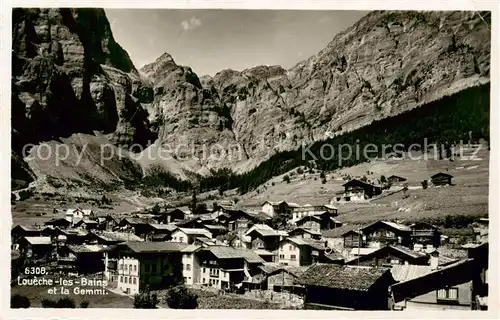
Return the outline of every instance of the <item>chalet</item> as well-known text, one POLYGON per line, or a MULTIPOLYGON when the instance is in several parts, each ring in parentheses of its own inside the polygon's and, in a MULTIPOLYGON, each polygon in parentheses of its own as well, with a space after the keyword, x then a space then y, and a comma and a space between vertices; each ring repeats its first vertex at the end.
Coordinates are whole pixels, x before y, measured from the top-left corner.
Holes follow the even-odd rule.
POLYGON ((172 232, 171 236, 173 242, 178 242, 188 244, 193 244, 196 238, 201 237, 212 238, 212 234, 207 230, 206 229, 188 228, 177 228, 176 230, 172 232))
POLYGON ((410 264, 415 265, 428 265, 430 256, 421 252, 416 252, 405 247, 389 245, 366 255, 357 257, 346 262, 346 264, 351 265, 378 266, 386 266, 410 264))
POLYGON ((75 223, 74 227, 77 228, 85 230, 89 230, 98 229, 98 225, 99 225, 98 221, 86 219, 87 218, 79 220, 77 223, 75 223))
POLYGON ((120 222, 120 218, 114 215, 108 214, 102 218, 104 218, 104 221, 100 221, 100 229, 103 230, 111 231, 117 227, 119 227, 118 226, 120 222))
POLYGON ((101 272, 103 272, 105 268, 104 263, 104 252, 108 246, 103 245, 93 244, 82 244, 80 245, 68 245, 60 248, 58 251, 61 260, 72 261, 73 267, 72 269, 76 271, 79 274, 91 274, 101 272))
POLYGON ((212 235, 212 236, 217 237, 217 236, 226 234, 228 231, 229 230, 225 227, 221 225, 217 225, 205 224, 204 227, 204 229, 208 230, 212 235))
POLYGON ((134 234, 130 232, 118 232, 94 230, 94 231, 89 232, 86 238, 86 242, 93 244, 109 245, 108 246, 131 241, 137 242, 138 241, 142 241, 142 239, 134 234))
POLYGON ((171 235, 177 228, 178 227, 173 224, 161 224, 149 223, 150 230, 147 235, 146 238, 151 241, 167 241, 171 239, 171 235))
POLYGON ((86 241, 89 232, 85 230, 79 229, 68 229, 54 228, 51 233, 51 237, 53 241, 59 244, 67 244, 65 245, 73 244, 77 245, 78 244, 82 244, 86 241))
POLYGON ((268 290, 281 292, 286 291, 299 294, 299 293, 303 293, 304 289, 302 285, 298 284, 298 280, 302 274, 306 271, 308 267, 287 266, 271 263, 264 263, 260 268, 267 277, 267 284, 266 286, 268 290))
POLYGON ((94 214, 92 210, 90 209, 82 209, 76 208, 78 209, 68 209, 65 214, 65 219, 72 225, 73 225, 83 218, 88 219, 92 218, 94 214))
POLYGON ((197 257, 197 252, 203 248, 198 245, 192 244, 181 250, 182 255, 183 273, 183 280, 184 284, 189 285, 197 284, 201 282, 201 266, 200 268, 201 263, 198 256, 197 257))
POLYGON ((438 229, 434 226, 430 224, 422 222, 418 222, 410 225, 411 232, 410 236, 412 244, 416 244, 427 245, 429 244, 436 248, 440 246, 441 234, 438 229))
POLYGON ((280 235, 278 232, 267 225, 263 224, 256 224, 249 229, 248 229, 245 235, 250 237, 251 241, 251 249, 265 249, 271 251, 273 251, 277 249, 280 239, 280 235))
POLYGON ((432 176, 431 177, 432 184, 436 186, 451 185, 453 176, 449 174, 440 172, 436 174, 435 174, 432 176))
MULTIPOLYGON (((118 256, 116 267, 117 269, 112 274, 117 280, 117 288, 128 294, 135 294, 147 286, 153 289, 162 289, 182 282, 182 250, 188 246, 188 244, 168 242, 127 242, 118 245, 113 250, 117 252, 118 256)), ((105 265, 107 265, 105 256, 105 265)))
POLYGON ((342 222, 336 219, 328 212, 324 212, 314 215, 304 216, 295 221, 295 223, 298 227, 302 227, 319 231, 322 230, 328 230, 336 228, 342 226, 342 222))
POLYGON ((19 251, 21 255, 31 260, 49 260, 54 252, 54 247, 52 242, 51 237, 24 237, 19 240, 19 251))
POLYGON ((155 222, 149 219, 134 217, 127 217, 123 219, 122 219, 118 225, 118 230, 123 231, 131 231, 135 234, 140 237, 144 237, 146 235, 150 232, 150 223, 155 222))
POLYGON ((185 211, 177 208, 175 209, 170 211, 163 214, 156 215, 154 218, 158 223, 167 224, 172 223, 177 221, 181 221, 185 220, 187 216, 185 211))
POLYGON ((382 189, 380 186, 376 186, 362 181, 361 180, 353 179, 343 185, 345 189, 343 194, 335 198, 336 201, 343 201, 348 202, 363 201, 369 199, 382 193, 382 189))
POLYGON ((251 249, 251 238, 250 236, 246 236, 242 234, 236 234, 228 239, 228 241, 229 245, 235 248, 242 248, 251 249))
POLYGON ((411 229, 404 225, 395 222, 385 221, 378 221, 365 227, 360 230, 366 238, 367 245, 371 247, 380 247, 388 244, 392 244, 406 246, 410 246, 410 241, 411 229))
POLYGON ((250 220, 242 218, 241 218, 234 221, 229 221, 228 223, 228 227, 229 231, 233 231, 246 230, 250 228, 253 224, 250 220))
POLYGON ((265 201, 262 205, 262 212, 271 217, 273 217, 276 215, 284 214, 288 214, 292 215, 294 209, 299 207, 301 206, 297 204, 292 202, 288 202, 284 201, 278 202, 265 201))
POLYGON ((343 242, 343 247, 346 248, 361 248, 366 246, 366 238, 361 231, 351 229, 351 230, 348 231, 342 234, 343 242))
POLYGON ((305 266, 310 265, 317 261, 324 253, 326 249, 325 243, 321 241, 316 241, 312 239, 300 238, 288 238, 280 242, 278 253, 279 254, 278 261, 282 265, 305 266))
POLYGON ((11 229, 11 243, 14 244, 18 242, 18 240, 24 237, 37 237, 42 236, 42 233, 43 229, 39 226, 33 226, 17 225, 11 229))
POLYGON ((389 269, 387 268, 343 266, 331 264, 315 264, 309 268, 302 274, 298 280, 299 283, 305 286, 305 309, 326 309, 349 310, 389 310, 389 287, 395 282, 389 269))
POLYGON ((204 226, 205 225, 204 220, 199 217, 191 217, 191 218, 181 221, 174 222, 177 227, 186 228, 191 228, 202 229, 204 226))
POLYGON ((402 183, 407 181, 407 179, 399 176, 393 175, 391 175, 391 176, 387 178, 387 182, 392 185, 398 185, 402 183))
POLYGON ((338 210, 335 206, 331 205, 317 205, 315 206, 308 204, 305 205, 300 207, 296 207, 292 208, 292 215, 293 213, 292 219, 295 221, 303 217, 310 216, 319 215, 325 212, 326 212, 330 213, 332 217, 336 216, 338 214, 338 210))
POLYGON ((251 250, 239 248, 239 249, 227 246, 213 246, 204 248, 197 252, 198 257, 201 262, 201 283, 210 286, 221 289, 229 289, 236 285, 241 284, 246 280, 249 280, 260 272, 259 266, 264 262, 256 253, 251 250))
POLYGON ((262 260, 266 262, 271 263, 277 262, 277 254, 273 252, 271 252, 267 250, 261 249, 256 249, 258 250, 254 250, 254 251, 262 260))
POLYGON ((55 228, 67 229, 67 228, 71 227, 72 223, 67 220, 68 219, 60 218, 55 218, 43 223, 47 226, 55 228))
POLYGON ((321 232, 315 230, 299 227, 289 232, 288 234, 290 237, 307 238, 311 239, 320 240, 322 236, 321 232))

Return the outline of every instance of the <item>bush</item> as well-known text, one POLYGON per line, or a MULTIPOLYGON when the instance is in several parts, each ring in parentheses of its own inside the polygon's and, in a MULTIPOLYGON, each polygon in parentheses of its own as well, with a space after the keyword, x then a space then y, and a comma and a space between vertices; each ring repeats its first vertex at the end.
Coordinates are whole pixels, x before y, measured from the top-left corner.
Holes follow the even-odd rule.
POLYGON ((173 309, 196 309, 198 306, 198 296, 193 292, 189 290, 184 286, 181 285, 171 288, 167 291, 165 299, 168 306, 173 309))
POLYGON ((421 182, 422 186, 423 189, 427 189, 428 187, 428 180, 424 180, 421 182))
POLYGON ((304 173, 304 170, 300 167, 299 167, 296 172, 298 173, 296 174, 300 174, 299 175, 304 173))
POLYGON ((320 178, 322 179, 326 179, 326 176, 324 172, 322 171, 320 174, 320 178))
POLYGON ((283 178, 283 181, 287 183, 290 183, 290 177, 287 175, 286 174, 283 178))
POLYGON ((57 305, 56 308, 75 308, 75 301, 67 297, 63 297, 65 298, 61 298, 57 301, 57 305))
POLYGON ((275 186, 275 182, 272 182, 271 185, 274 186, 275 186))
POLYGON ((86 300, 84 300, 80 302, 80 308, 88 308, 89 304, 90 303, 86 300))
POLYGON ((30 301, 27 297, 22 295, 16 294, 11 299, 11 308, 29 308, 30 306, 30 301))
POLYGON ((383 175, 381 175, 380 180, 381 183, 386 183, 387 181, 386 177, 383 175))
POLYGON ((49 299, 43 299, 41 300, 42 308, 57 308, 57 302, 53 300, 49 299))
POLYGON ((157 304, 159 303, 159 301, 156 293, 153 293, 147 289, 134 296, 134 308, 141 309, 155 309, 157 304))
POLYGON ((326 178, 323 178, 321 182, 323 184, 325 184, 327 182, 326 178))

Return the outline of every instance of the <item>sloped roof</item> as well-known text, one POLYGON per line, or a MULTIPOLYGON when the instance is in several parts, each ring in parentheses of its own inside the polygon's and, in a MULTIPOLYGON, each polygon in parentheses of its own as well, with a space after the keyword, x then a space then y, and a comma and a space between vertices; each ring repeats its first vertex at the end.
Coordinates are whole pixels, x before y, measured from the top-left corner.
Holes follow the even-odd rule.
POLYGON ((432 271, 431 267, 426 265, 414 265, 408 264, 410 265, 396 265, 392 266, 391 271, 393 277, 397 282, 405 281, 417 278, 427 274, 432 271))
POLYGON ((431 176, 431 178, 434 178, 442 176, 447 177, 448 177, 452 178, 453 176, 449 174, 441 172, 437 173, 431 176))
POLYGON ((391 245, 387 247, 389 247, 402 253, 404 253, 403 254, 415 259, 422 258, 427 256, 425 253, 414 251, 408 248, 402 246, 396 245, 391 245))
POLYGON ((117 242, 136 241, 142 241, 142 239, 136 235, 131 233, 122 232, 100 231, 98 232, 93 232, 91 233, 104 240, 112 242, 113 241, 117 242))
POLYGON ((212 235, 208 230, 197 228, 179 228, 177 229, 188 235, 200 235, 208 237, 206 238, 211 238, 212 236, 212 235))
POLYGON ((25 240, 32 245, 47 245, 52 244, 51 239, 51 237, 24 237, 25 240))
POLYGON ((186 253, 192 253, 197 251, 202 248, 201 246, 193 244, 192 244, 190 245, 189 245, 185 248, 181 250, 181 252, 186 253))
MULTIPOLYGON (((352 250, 350 252, 351 255, 361 255, 359 256, 367 255, 379 250, 379 248, 352 248, 352 250)), ((356 259, 355 257, 354 259, 356 259)))
POLYGON ((366 291, 385 274, 390 272, 388 268, 366 267, 342 266, 331 264, 321 264, 317 263, 308 268, 299 278, 299 283, 307 285, 343 289, 347 290, 366 291))
POLYGON ((129 241, 118 246, 124 246, 128 247, 132 251, 138 253, 160 253, 175 252, 179 252, 189 246, 188 244, 173 242, 156 242, 134 241, 129 241))
POLYGON ((207 224, 205 225, 204 226, 204 227, 210 230, 219 230, 223 231, 228 229, 227 228, 223 226, 219 225, 215 225, 207 224))
POLYGON ((216 245, 203 249, 212 252, 217 258, 222 259, 242 258, 250 263, 259 263, 264 261, 259 255, 250 249, 238 248, 227 246, 216 245))
POLYGON ((341 237, 348 232, 352 231, 356 231, 359 227, 358 225, 346 224, 336 228, 329 230, 325 230, 321 232, 323 236, 323 237, 330 238, 339 238, 341 237))
POLYGON ((331 209, 338 210, 338 208, 336 206, 329 204, 325 205, 322 205, 328 209, 331 209))
POLYGON ((386 225, 394 229, 401 231, 411 231, 411 230, 408 226, 398 223, 390 221, 377 221, 375 222, 370 224, 360 229, 363 231, 379 223, 385 224, 386 225))
POLYGON ((263 224, 256 224, 246 231, 245 235, 248 235, 254 231, 265 237, 266 236, 278 236, 279 234, 274 229, 267 225, 263 224))
POLYGON ((34 226, 21 225, 17 225, 13 227, 12 230, 16 228, 19 228, 23 230, 24 231, 40 231, 40 232, 44 229, 34 226))
POLYGON ((290 237, 288 238, 283 240, 282 242, 290 241, 291 242, 296 244, 300 246, 309 246, 317 250, 326 250, 325 241, 316 240, 304 238, 294 237, 290 237))
POLYGON ((79 220, 77 224, 85 223, 86 224, 94 224, 94 225, 98 224, 98 222, 94 220, 86 219, 82 219, 80 220, 79 220))
POLYGON ((253 251, 260 256, 272 256, 276 255, 276 254, 267 250, 262 249, 258 249, 253 251))
POLYGON ((178 228, 176 225, 172 224, 161 224, 149 223, 149 225, 155 229, 160 230, 174 231, 174 230, 178 228))
POLYGON ((307 233, 311 234, 312 235, 322 235, 320 231, 310 229, 301 227, 300 227, 291 231, 290 234, 301 231, 307 233))
POLYGON ((70 251, 77 253, 93 253, 104 252, 107 248, 106 246, 102 245, 96 245, 84 244, 82 245, 69 245, 67 246, 70 251))

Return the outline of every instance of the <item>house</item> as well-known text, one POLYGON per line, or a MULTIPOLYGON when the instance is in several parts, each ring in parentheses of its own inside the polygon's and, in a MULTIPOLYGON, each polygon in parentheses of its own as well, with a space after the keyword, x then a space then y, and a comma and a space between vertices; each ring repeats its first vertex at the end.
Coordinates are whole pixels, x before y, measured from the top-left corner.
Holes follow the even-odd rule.
POLYGON ((146 236, 146 239, 150 241, 168 241, 171 239, 171 235, 177 228, 178 227, 173 224, 161 224, 149 223, 150 230, 146 236))
POLYGON ((206 285, 220 289, 230 289, 239 284, 243 284, 245 280, 249 281, 260 272, 259 266, 264 262, 256 253, 251 250, 240 248, 237 249, 229 246, 212 246, 204 248, 197 252, 198 257, 201 262, 201 284, 206 285))
POLYGON ((440 246, 441 234, 438 229, 438 228, 430 224, 423 222, 418 222, 410 225, 411 232, 410 236, 412 244, 431 245, 436 248, 440 246))
POLYGON ((250 228, 253 224, 250 220, 244 218, 240 218, 234 221, 228 221, 228 229, 229 231, 233 231, 246 230, 250 228))
POLYGON ((273 252, 267 251, 269 250, 259 249, 254 250, 254 251, 262 260, 266 262, 273 263, 277 262, 277 254, 273 252))
POLYGON ((343 246, 345 248, 362 248, 366 246, 366 238, 361 231, 360 231, 352 229, 342 234, 343 246))
POLYGON ((405 247, 393 245, 387 246, 365 255, 359 256, 346 262, 346 264, 351 265, 378 266, 404 265, 404 264, 419 265, 428 265, 430 257, 424 253, 414 251, 405 247))
POLYGON ((291 218, 295 221, 301 218, 306 216, 310 216, 319 215, 325 212, 326 212, 330 213, 332 217, 337 216, 338 212, 338 210, 335 206, 331 205, 315 205, 315 206, 308 204, 306 204, 306 205, 298 207, 293 207, 292 210, 293 217, 291 218))
POLYGON ((172 232, 171 236, 173 242, 178 242, 188 244, 192 244, 195 240, 196 238, 201 237, 212 238, 212 234, 207 230, 206 229, 188 228, 177 228, 176 230, 172 232))
POLYGON ((392 244, 405 246, 410 247, 410 241, 411 229, 406 226, 396 222, 386 221, 378 221, 360 229, 363 235, 366 236, 366 244, 370 247, 381 247, 388 244, 392 244))
POLYGON ((284 201, 278 202, 265 201, 262 205, 262 212, 268 216, 270 217, 274 217, 276 215, 285 214, 289 215, 288 214, 292 215, 294 209, 299 207, 301 206, 297 204, 292 202, 288 202, 284 201))
POLYGON ((260 268, 265 276, 267 277, 267 284, 266 286, 268 290, 281 292, 286 291, 298 294, 302 294, 304 291, 304 287, 298 283, 298 280, 302 274, 306 271, 308 267, 286 266, 273 263, 264 263, 260 268))
POLYGON ((98 225, 99 225, 98 221, 86 219, 86 218, 78 221, 74 226, 75 228, 79 228, 85 230, 89 230, 98 229, 98 225))
POLYGON ((108 246, 126 242, 131 241, 142 241, 142 239, 134 234, 130 232, 118 232, 106 231, 94 230, 89 232, 86 238, 86 242, 93 244, 97 244, 108 245, 108 246))
POLYGON ((59 257, 70 258, 68 259, 63 259, 67 261, 72 261, 73 267, 72 269, 74 270, 79 274, 91 274, 105 271, 104 260, 104 252, 108 246, 96 244, 82 244, 80 245, 69 245, 62 247, 58 250, 59 257))
POLYGON ((154 218, 158 223, 167 224, 172 223, 178 221, 182 221, 186 219, 187 215, 185 211, 177 208, 163 214, 156 215, 154 218))
POLYGON ((318 231, 300 227, 293 230, 288 233, 289 237, 307 238, 311 239, 320 240, 322 236, 321 232, 318 231))
POLYGON ((17 225, 11 229, 11 243, 14 244, 18 242, 21 238, 26 237, 37 237, 42 236, 42 233, 43 229, 39 226, 33 226, 17 225))
POLYGON ((183 280, 184 284, 189 285, 196 284, 201 282, 201 269, 200 267, 201 263, 198 256, 197 257, 196 253, 203 248, 198 245, 192 244, 181 250, 182 256, 183 271, 182 272, 183 280))
POLYGON ((304 266, 310 265, 317 261, 320 256, 324 255, 326 247, 324 242, 305 238, 288 238, 280 242, 278 253, 278 262, 283 265, 304 266))
POLYGON ((237 234, 229 238, 228 241, 229 245, 235 248, 242 248, 251 249, 251 238, 250 236, 246 236, 240 233, 237 234))
POLYGON ((54 228, 50 234, 51 237, 55 243, 68 245, 71 244, 82 244, 86 242, 89 232, 85 230, 81 229, 68 229, 54 228))
POLYGON ((398 185, 402 183, 407 181, 407 179, 399 176, 393 175, 391 175, 391 176, 387 178, 387 182, 392 185, 398 185))
POLYGON ((140 237, 144 237, 150 232, 151 228, 149 224, 154 222, 154 220, 145 218, 133 217, 127 217, 122 219, 118 225, 118 230, 123 231, 131 231, 135 234, 140 237))
POLYGON ((435 174, 432 176, 431 177, 432 184, 435 186, 439 186, 450 185, 452 184, 452 180, 453 176, 449 174, 440 172, 436 174, 435 174))
POLYGON ((305 309, 327 309, 350 310, 389 310, 389 287, 395 282, 389 269, 385 268, 373 267, 369 268, 365 267, 343 266, 331 264, 314 264, 303 273, 297 281, 305 286, 305 309))
POLYGON ((51 259, 54 249, 51 237, 43 236, 45 237, 24 237, 19 240, 19 251, 21 255, 31 260, 45 260, 47 261, 51 259))
POLYGON ((342 226, 342 222, 334 218, 331 213, 327 212, 323 212, 315 215, 304 216, 295 221, 295 223, 298 227, 302 227, 319 231, 322 230, 328 230, 340 227, 342 226))
POLYGON ((265 249, 271 251, 273 251, 277 249, 280 239, 280 234, 275 230, 269 226, 264 224, 256 224, 246 231, 245 235, 250 237, 251 241, 251 249, 265 249))
MULTIPOLYGON (((128 242, 117 245, 113 250, 118 254, 117 269, 115 274, 117 281, 117 288, 128 294, 135 294, 147 286, 153 289, 162 289, 182 282, 182 250, 188 246, 187 244, 170 242, 150 242, 141 241, 137 242, 128 242)), ((105 256, 105 265, 108 265, 105 256)))
POLYGON ((382 187, 378 186, 367 183, 357 179, 353 179, 343 185, 344 189, 344 194, 336 196, 335 201, 341 201, 350 202, 363 201, 369 199, 382 193, 382 187))
POLYGON ((226 234, 228 231, 229 230, 225 227, 221 225, 204 224, 204 229, 208 230, 212 235, 212 236, 217 237, 217 236, 226 234))
POLYGON ((54 218, 44 223, 44 225, 55 228, 58 227, 56 228, 66 229, 71 227, 72 223, 66 219, 64 218, 54 218))
POLYGON ((94 214, 92 210, 90 209, 82 209, 76 208, 78 209, 67 209, 67 210, 65 214, 65 218, 72 226, 80 220, 86 218, 86 219, 90 219, 94 214))

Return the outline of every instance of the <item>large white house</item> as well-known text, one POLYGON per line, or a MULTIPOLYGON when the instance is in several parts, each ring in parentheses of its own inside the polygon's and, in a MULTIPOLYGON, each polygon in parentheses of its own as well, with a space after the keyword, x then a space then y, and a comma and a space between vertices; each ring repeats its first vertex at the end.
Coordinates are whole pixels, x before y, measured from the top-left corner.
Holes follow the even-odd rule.
POLYGON ((172 238, 171 242, 178 242, 182 243, 191 244, 195 241, 196 238, 207 238, 211 239, 212 237, 212 233, 205 229, 193 228, 178 228, 171 234, 172 238))
POLYGON ((93 216, 93 211, 90 209, 82 209, 76 208, 78 209, 68 209, 65 214, 65 219, 70 222, 73 226, 74 225, 79 221, 83 219, 90 219, 91 216, 93 216))

